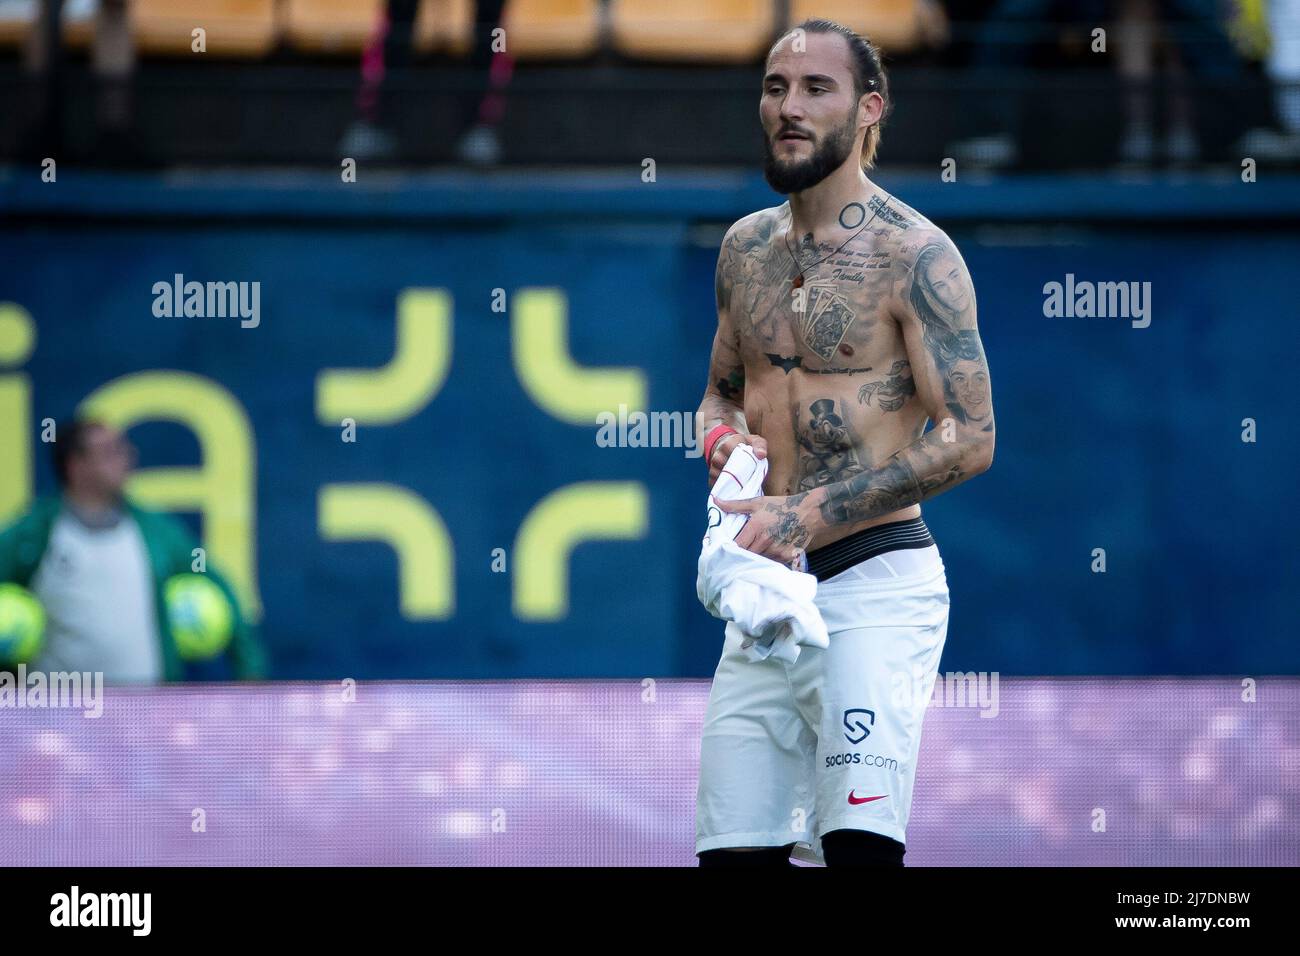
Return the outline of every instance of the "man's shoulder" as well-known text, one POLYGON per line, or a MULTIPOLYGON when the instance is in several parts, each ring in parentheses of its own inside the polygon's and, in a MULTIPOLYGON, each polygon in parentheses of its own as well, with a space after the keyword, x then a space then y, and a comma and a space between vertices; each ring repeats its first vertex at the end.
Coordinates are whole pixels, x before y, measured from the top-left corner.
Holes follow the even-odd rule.
POLYGON ((733 247, 743 251, 751 250, 771 242, 781 222, 788 217, 788 203, 783 203, 777 206, 761 209, 751 213, 736 221, 727 231, 723 240, 723 248, 733 247))
POLYGON ((0 522, 0 582, 13 581, 26 586, 39 565, 46 550, 53 525, 60 511, 60 502, 58 498, 41 498, 34 501, 25 512, 0 522))
POLYGON ((57 496, 35 498, 26 510, 0 521, 0 533, 8 535, 23 535, 43 530, 47 531, 61 509, 61 501, 57 496))
POLYGON ((925 247, 934 245, 955 248, 955 245, 944 230, 915 209, 892 195, 881 199, 873 200, 869 212, 881 220, 883 237, 889 242, 895 255, 905 262, 913 261, 925 247))

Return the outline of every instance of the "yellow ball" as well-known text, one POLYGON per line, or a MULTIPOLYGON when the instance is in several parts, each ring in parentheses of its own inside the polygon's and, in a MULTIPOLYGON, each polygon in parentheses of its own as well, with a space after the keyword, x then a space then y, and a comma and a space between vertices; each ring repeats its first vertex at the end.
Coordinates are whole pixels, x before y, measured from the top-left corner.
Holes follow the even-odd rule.
POLYGON ((203 574, 188 573, 174 576, 165 583, 164 596, 170 630, 182 659, 188 661, 203 661, 212 659, 223 653, 229 645, 234 629, 234 611, 224 593, 214 582, 203 574))
POLYGON ((46 617, 44 608, 32 592, 15 583, 0 584, 0 665, 14 665, 31 663, 42 649, 45 635, 46 617))

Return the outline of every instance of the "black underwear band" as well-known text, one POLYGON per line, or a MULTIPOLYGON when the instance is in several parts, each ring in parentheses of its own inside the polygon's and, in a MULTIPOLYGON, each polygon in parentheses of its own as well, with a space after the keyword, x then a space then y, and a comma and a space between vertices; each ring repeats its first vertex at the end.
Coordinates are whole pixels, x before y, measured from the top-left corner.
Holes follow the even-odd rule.
POLYGON ((824 581, 860 563, 878 555, 897 550, 926 548, 936 544, 923 520, 919 517, 870 527, 807 553, 808 569, 819 581, 824 581))

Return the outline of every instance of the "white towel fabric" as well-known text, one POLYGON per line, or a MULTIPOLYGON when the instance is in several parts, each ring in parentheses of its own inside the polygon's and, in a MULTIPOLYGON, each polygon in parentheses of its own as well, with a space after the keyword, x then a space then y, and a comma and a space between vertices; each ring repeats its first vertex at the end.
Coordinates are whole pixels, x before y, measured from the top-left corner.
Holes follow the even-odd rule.
POLYGON ((743 635, 741 650, 750 661, 761 661, 770 656, 794 664, 803 645, 829 647, 828 630, 815 603, 817 579, 813 576, 737 546, 733 541, 748 520, 748 515, 722 512, 712 500, 740 500, 760 496, 768 462, 758 459, 750 445, 741 443, 733 451, 712 490, 708 504, 708 526, 697 568, 697 597, 713 616, 728 621, 728 632, 737 627, 743 635))

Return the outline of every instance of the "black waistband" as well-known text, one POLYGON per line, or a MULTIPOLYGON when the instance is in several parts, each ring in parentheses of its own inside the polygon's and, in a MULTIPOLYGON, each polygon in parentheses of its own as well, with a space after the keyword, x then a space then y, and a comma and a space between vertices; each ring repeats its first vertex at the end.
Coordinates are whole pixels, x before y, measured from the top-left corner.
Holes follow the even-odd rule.
POLYGON ((926 525, 920 517, 869 527, 832 543, 807 553, 808 569, 819 581, 824 581, 860 563, 878 555, 897 550, 926 548, 935 544, 926 525))

